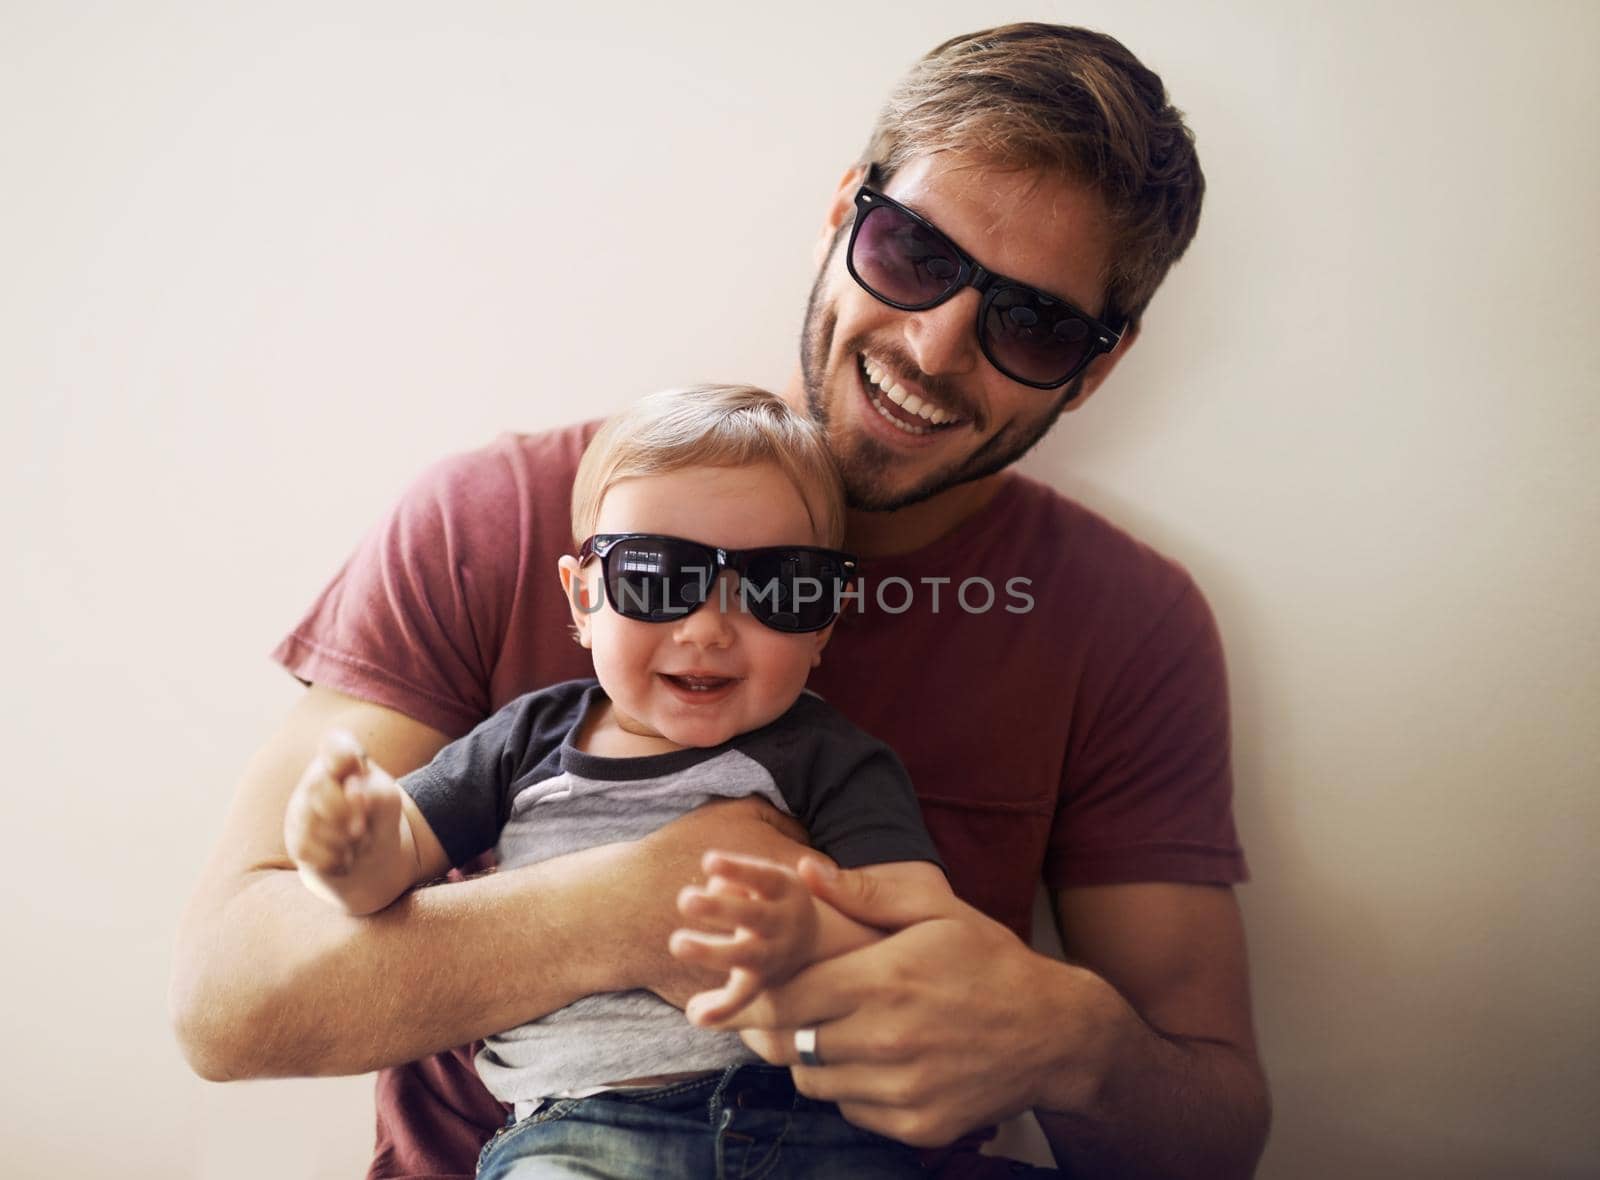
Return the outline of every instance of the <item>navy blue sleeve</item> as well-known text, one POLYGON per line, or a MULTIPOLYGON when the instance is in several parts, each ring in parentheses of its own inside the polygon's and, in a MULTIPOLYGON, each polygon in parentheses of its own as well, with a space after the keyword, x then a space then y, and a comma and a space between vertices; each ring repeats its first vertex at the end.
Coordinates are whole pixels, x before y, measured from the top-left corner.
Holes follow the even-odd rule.
POLYGON ((560 746, 581 712, 585 692, 594 681, 571 681, 519 697, 501 708, 466 735, 442 748, 429 764, 401 778, 400 785, 414 801, 455 866, 463 865, 493 847, 507 819, 517 785, 560 746))
POLYGON ((742 751, 765 766, 798 819, 808 830, 812 846, 846 868, 900 861, 924 860, 945 867, 923 823, 919 804, 907 772, 891 748, 856 727, 817 697, 804 694, 783 718, 737 743, 742 751))

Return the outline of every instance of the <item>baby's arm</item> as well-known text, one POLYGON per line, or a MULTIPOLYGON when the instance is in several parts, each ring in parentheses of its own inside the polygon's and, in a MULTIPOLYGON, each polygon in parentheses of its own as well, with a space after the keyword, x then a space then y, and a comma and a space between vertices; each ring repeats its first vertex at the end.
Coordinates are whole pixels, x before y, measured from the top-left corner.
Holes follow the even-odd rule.
MULTIPOLYGON (((737 1013, 763 990, 782 984, 806 967, 877 941, 883 933, 857 922, 814 896, 794 869, 773 861, 709 851, 701 862, 708 879, 706 886, 685 886, 678 898, 679 911, 696 929, 677 929, 668 943, 671 953, 684 962, 729 973, 723 987, 694 995, 684 1011, 693 1024, 713 1028, 737 1013)), ((949 892, 948 883, 938 867, 923 860, 872 865, 870 875, 949 892)))
POLYGON ((353 915, 366 915, 382 909, 414 885, 434 878, 449 868, 449 857, 417 807, 388 773, 367 757, 351 734, 331 730, 297 785, 285 811, 285 845, 308 889, 353 915))

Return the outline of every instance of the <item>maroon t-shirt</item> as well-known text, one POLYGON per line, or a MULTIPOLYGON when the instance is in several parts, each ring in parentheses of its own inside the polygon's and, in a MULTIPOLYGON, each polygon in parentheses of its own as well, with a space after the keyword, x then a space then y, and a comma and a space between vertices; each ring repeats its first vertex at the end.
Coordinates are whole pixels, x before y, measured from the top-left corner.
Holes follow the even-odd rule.
MULTIPOLYGON (((1210 611, 1186 571, 1060 494, 1012 471, 990 503, 952 532, 912 554, 865 561, 862 603, 842 616, 808 684, 862 729, 887 742, 904 761, 957 895, 1027 939, 1035 889, 1143 881, 1235 884, 1247 876, 1232 817, 1227 693, 1221 647, 1210 611)), ((596 422, 533 435, 508 435, 479 450, 448 458, 425 472, 358 549, 273 656, 297 676, 395 709, 455 737, 525 691, 593 673, 588 653, 575 644, 555 562, 571 549, 569 499, 577 463, 596 422)), ((425 1062, 379 1074, 378 1145, 371 1177, 416 1179, 471 1177, 479 1147, 504 1122, 504 1109, 477 1083, 467 1047, 425 1062)))

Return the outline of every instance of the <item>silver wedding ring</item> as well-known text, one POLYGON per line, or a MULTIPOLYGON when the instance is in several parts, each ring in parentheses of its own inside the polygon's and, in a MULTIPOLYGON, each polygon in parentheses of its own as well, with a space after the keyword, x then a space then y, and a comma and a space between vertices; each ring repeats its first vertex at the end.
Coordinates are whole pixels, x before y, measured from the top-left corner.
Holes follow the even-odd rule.
POLYGON ((817 1052, 817 1028, 797 1028, 794 1035, 794 1045, 801 1064, 813 1067, 823 1065, 822 1061, 817 1052))

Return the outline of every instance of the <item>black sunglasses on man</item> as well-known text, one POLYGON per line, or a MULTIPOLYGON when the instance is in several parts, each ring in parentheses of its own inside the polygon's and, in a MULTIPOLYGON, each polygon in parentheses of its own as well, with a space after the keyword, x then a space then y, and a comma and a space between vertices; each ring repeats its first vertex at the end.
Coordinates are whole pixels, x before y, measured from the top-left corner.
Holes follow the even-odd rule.
POLYGON ((1115 349, 1123 329, 1113 329, 1064 299, 986 269, 923 216, 864 183, 855 194, 855 217, 846 254, 847 269, 858 285, 881 302, 902 310, 919 311, 939 306, 970 285, 982 295, 977 315, 977 336, 982 353, 1006 377, 1033 388, 1055 389, 1075 378, 1097 356, 1115 349))

